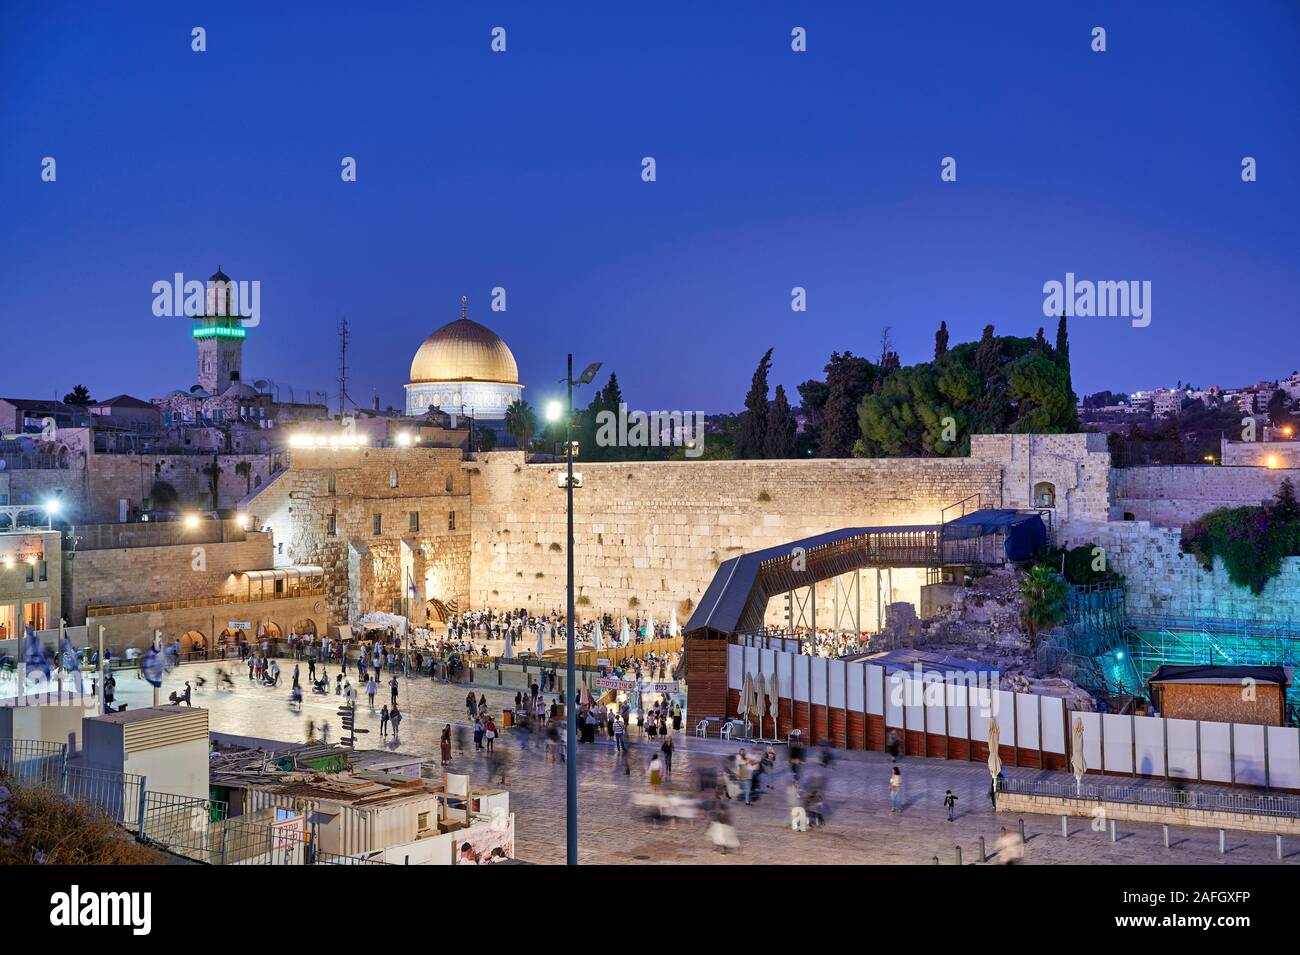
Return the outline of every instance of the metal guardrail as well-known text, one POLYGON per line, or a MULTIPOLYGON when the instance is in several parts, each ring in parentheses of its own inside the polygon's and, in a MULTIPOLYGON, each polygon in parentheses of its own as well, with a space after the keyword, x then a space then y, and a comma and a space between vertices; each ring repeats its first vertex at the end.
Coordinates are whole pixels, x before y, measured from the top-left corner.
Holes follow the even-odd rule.
POLYGON ((79 766, 66 766, 62 783, 62 793, 77 801, 93 804, 116 822, 133 831, 139 826, 141 804, 145 794, 145 777, 141 775, 79 766))
POLYGON ((1084 784, 1081 788, 1070 782, 1035 781, 1006 778, 999 785, 1000 792, 1129 804, 1260 815, 1287 818, 1300 818, 1300 796, 1209 792, 1153 786, 1101 786, 1084 784))
POLYGON ((41 741, 25 740, 0 741, 0 771, 20 783, 61 788, 66 761, 66 745, 41 741))

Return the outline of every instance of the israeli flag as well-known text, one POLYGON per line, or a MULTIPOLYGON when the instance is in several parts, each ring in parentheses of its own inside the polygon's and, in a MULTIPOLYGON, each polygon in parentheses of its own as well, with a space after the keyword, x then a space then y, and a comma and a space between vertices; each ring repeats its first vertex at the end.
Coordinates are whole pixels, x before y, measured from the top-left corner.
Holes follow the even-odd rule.
POLYGON ((26 671, 29 677, 40 672, 48 682, 50 675, 50 665, 40 641, 31 625, 27 625, 25 633, 23 654, 26 671))
POLYGON ((155 642, 142 657, 140 663, 140 672, 142 677, 151 685, 156 688, 161 688, 165 669, 163 654, 159 652, 155 642))

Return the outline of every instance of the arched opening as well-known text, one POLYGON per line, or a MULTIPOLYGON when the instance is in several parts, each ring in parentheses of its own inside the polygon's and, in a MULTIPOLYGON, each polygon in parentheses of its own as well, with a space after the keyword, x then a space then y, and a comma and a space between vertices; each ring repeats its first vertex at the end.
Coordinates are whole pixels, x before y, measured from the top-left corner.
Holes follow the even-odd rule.
POLYGON ((1053 483, 1044 481, 1036 483, 1033 490, 1033 506, 1052 508, 1056 507, 1056 489, 1053 483))
POLYGON ((309 618, 300 620, 293 625, 293 632, 300 638, 315 638, 317 635, 317 630, 315 622, 309 618))
POLYGON ((278 624, 271 621, 267 621, 259 626, 258 630, 260 638, 275 640, 280 639, 282 635, 282 631, 278 624))
POLYGON ((184 655, 189 654, 205 654, 207 650, 207 641, 205 635, 197 630, 189 630, 179 637, 180 654, 184 655))
POLYGON ((235 655, 239 644, 247 642, 247 633, 241 628, 233 629, 226 626, 218 636, 219 647, 223 656, 235 655))

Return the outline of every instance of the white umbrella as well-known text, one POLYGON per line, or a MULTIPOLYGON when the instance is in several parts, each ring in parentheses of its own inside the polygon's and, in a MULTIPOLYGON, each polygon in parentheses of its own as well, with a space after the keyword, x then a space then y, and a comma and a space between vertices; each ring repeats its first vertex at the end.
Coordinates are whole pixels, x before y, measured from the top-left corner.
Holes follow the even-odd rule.
POLYGON ((988 764, 995 790, 997 783, 997 777, 1001 770, 1001 762, 999 752, 1000 728, 996 717, 990 717, 988 725, 988 747, 989 751, 988 764))
POLYGON ((629 625, 626 617, 624 617, 622 623, 622 628, 621 632, 620 645, 625 646, 630 643, 631 637, 629 625))
POLYGON ((671 613, 669 628, 669 635, 674 638, 678 636, 680 631, 675 608, 674 608, 671 613))
POLYGON ((514 651, 512 633, 512 629, 507 629, 505 633, 505 637, 502 655, 503 659, 513 659, 515 655, 514 651))
POLYGON ((1076 794, 1081 793, 1081 784, 1087 769, 1084 752, 1084 727, 1080 716, 1076 716, 1073 725, 1073 741, 1071 761, 1071 765, 1076 781, 1076 794))
POLYGON ((602 634, 599 621, 596 621, 593 626, 593 645, 595 651, 600 651, 602 648, 602 634))
POLYGON ((645 640, 653 640, 655 631, 654 630, 653 613, 650 613, 647 618, 645 633, 645 640))
POLYGON ((752 677, 750 673, 746 672, 742 686, 738 708, 743 719, 747 721, 752 710, 752 700, 754 691, 752 677))
POLYGON ((763 719, 766 707, 766 681, 764 675, 760 673, 757 678, 755 686, 755 706, 754 708, 758 718, 758 736, 760 739, 764 736, 763 727, 763 719))
POLYGON ((770 676, 770 680, 768 688, 769 703, 770 715, 773 722, 774 732, 774 738, 779 738, 778 723, 779 686, 777 673, 775 670, 770 676))

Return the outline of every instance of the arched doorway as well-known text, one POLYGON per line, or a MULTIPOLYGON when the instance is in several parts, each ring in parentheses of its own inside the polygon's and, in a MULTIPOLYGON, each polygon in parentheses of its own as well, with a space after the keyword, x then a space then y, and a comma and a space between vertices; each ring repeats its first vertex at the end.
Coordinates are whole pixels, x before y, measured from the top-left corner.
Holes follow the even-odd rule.
POLYGON ((300 638, 315 638, 318 634, 315 622, 309 618, 305 618, 295 623, 292 629, 295 634, 300 638))
POLYGON ((192 654, 203 655, 207 653, 207 640, 204 634, 197 630, 188 630, 179 639, 180 653, 184 656, 192 654))
POLYGON ((1053 483, 1044 481, 1036 483, 1033 490, 1033 507, 1056 508, 1056 489, 1053 483))
POLYGON ((218 636, 219 649, 222 656, 228 657, 238 655, 238 649, 239 645, 247 642, 247 634, 242 628, 232 629, 226 626, 218 636))

